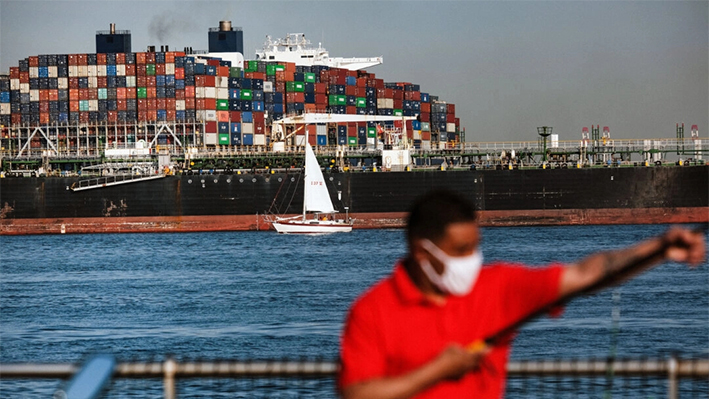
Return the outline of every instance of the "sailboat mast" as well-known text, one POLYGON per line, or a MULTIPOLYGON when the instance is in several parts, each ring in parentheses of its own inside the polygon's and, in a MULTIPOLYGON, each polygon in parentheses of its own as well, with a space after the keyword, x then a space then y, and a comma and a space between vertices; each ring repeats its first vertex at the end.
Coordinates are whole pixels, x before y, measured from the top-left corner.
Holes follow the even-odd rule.
POLYGON ((308 181, 307 177, 307 173, 308 167, 307 169, 308 158, 307 153, 308 137, 307 124, 305 128, 306 134, 306 140, 305 142, 306 146, 305 151, 304 174, 304 185, 303 208, 303 222, 305 222, 306 218, 307 197, 308 181))

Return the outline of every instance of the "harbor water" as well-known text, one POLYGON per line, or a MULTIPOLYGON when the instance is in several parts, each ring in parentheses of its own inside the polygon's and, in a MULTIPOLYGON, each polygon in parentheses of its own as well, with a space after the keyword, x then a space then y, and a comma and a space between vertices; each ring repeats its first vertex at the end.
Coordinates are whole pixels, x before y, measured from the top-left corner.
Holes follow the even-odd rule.
MULTIPOLYGON (((270 232, 223 232, 217 233, 0 236, 0 362, 79 362, 91 353, 113 352, 119 361, 160 361, 171 355, 178 360, 255 359, 337 359, 340 333, 349 304, 370 285, 389 274, 395 261, 406 253, 403 230, 357 230, 351 233, 325 236, 285 236, 270 232)), ((682 265, 666 263, 621 286, 576 300, 567 306, 561 318, 537 320, 520 331, 512 352, 512 359, 608 357, 613 350, 620 357, 661 357, 673 353, 689 357, 709 355, 709 266, 705 264, 693 269, 682 265), (620 313, 617 333, 613 327, 613 310, 620 313)), ((484 228, 482 246, 486 262, 503 259, 537 266, 553 262, 571 262, 593 252, 621 247, 665 231, 668 225, 484 228)), ((27 397, 48 397, 58 383, 1 380, 0 392, 27 397)))

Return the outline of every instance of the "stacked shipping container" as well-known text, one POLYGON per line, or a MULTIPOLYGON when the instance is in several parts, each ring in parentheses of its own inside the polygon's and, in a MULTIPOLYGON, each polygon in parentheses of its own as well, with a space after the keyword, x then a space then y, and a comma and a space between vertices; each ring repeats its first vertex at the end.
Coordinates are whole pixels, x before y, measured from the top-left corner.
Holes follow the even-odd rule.
MULTIPOLYGON (((17 67, 10 67, 9 76, 0 76, 0 121, 4 126, 17 125, 34 126, 86 124, 114 124, 138 122, 175 122, 196 120, 204 123, 203 141, 204 145, 267 145, 270 123, 288 114, 310 112, 327 112, 337 114, 369 115, 418 116, 417 120, 407 122, 408 137, 424 149, 434 143, 458 140, 459 119, 455 117, 455 107, 420 91, 419 85, 408 83, 387 83, 368 72, 318 66, 306 67, 288 63, 269 63, 261 61, 246 61, 243 70, 219 59, 205 59, 180 52, 142 52, 138 53, 42 55, 20 60, 17 67)), ((295 128, 295 144, 303 145, 307 133, 312 145, 373 145, 379 131, 373 123, 343 123, 338 126, 314 126, 295 128)), ((403 127, 399 121, 388 123, 392 127, 403 127)))

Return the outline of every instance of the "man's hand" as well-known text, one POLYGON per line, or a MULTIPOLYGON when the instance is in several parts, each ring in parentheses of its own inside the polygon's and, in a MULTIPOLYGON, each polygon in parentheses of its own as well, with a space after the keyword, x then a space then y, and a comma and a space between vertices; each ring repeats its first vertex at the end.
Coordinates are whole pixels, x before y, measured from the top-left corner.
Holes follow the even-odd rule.
POLYGON ((440 375, 442 379, 452 379, 456 380, 462 378, 466 373, 479 370, 483 358, 489 351, 488 347, 476 351, 472 351, 461 346, 453 344, 444 349, 434 361, 440 369, 440 375))
POLYGON ((665 233, 662 238, 668 247, 665 253, 666 259, 677 262, 687 263, 693 266, 699 265, 706 257, 706 246, 703 232, 697 232, 680 228, 672 228, 665 233))

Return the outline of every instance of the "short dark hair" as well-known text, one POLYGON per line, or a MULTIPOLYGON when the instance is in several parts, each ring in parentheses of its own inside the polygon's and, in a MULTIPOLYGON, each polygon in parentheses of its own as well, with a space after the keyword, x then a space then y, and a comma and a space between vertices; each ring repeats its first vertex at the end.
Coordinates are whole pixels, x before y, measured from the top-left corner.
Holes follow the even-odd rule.
POLYGON ((476 222, 476 216, 475 209, 472 203, 460 194, 451 190, 438 189, 427 193, 417 199, 412 207, 407 220, 407 238, 410 244, 415 239, 425 238, 433 241, 437 241, 445 235, 445 231, 448 226, 453 223, 464 222, 476 222))

